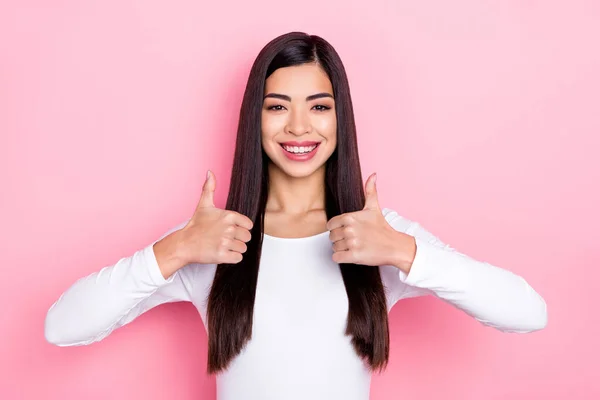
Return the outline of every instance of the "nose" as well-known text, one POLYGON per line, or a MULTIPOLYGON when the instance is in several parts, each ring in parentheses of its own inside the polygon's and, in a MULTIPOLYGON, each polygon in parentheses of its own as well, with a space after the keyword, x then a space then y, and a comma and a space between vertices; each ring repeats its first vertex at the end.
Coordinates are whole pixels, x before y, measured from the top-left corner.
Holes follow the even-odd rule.
POLYGON ((286 132, 296 136, 300 136, 311 132, 310 118, 307 112, 301 107, 297 107, 291 110, 293 111, 289 114, 290 116, 286 128, 286 132))

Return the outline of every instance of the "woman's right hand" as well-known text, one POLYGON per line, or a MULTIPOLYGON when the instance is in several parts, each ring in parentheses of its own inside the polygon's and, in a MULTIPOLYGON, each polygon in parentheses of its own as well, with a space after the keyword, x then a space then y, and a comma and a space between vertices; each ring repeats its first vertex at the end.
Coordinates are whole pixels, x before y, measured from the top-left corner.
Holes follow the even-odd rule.
POLYGON ((171 275, 178 269, 190 263, 210 264, 229 263, 239 263, 247 249, 246 243, 252 238, 250 232, 254 223, 247 217, 234 211, 220 209, 214 206, 214 193, 216 185, 216 180, 212 172, 208 171, 199 202, 192 217, 184 227, 159 241, 154 246, 154 251, 163 276, 167 277, 171 275))

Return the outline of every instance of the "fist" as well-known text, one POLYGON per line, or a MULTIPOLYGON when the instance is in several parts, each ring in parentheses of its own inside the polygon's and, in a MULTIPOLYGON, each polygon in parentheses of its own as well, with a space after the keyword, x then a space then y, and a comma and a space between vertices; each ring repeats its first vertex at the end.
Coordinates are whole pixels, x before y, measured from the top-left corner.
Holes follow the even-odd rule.
POLYGON ((199 202, 192 217, 180 232, 182 245, 181 255, 185 263, 217 264, 222 263, 239 263, 247 249, 246 243, 251 239, 251 230, 254 224, 248 217, 236 212, 217 208, 214 204, 214 193, 216 185, 216 179, 212 172, 208 171, 199 202))
POLYGON ((332 243, 333 251, 332 260, 338 263, 350 263, 374 266, 385 265, 393 265, 403 270, 409 268, 414 256, 414 239, 410 236, 395 230, 385 219, 379 205, 375 183, 377 175, 373 174, 367 180, 365 185, 366 199, 363 210, 341 214, 329 220, 326 227, 330 232, 329 237, 332 243))

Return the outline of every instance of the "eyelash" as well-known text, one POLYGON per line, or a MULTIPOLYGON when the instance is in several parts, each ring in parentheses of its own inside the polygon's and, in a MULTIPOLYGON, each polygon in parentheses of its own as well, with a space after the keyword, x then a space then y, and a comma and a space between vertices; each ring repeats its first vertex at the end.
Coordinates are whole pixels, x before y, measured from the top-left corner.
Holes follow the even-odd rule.
MULTIPOLYGON (((322 109, 316 110, 322 112, 323 112, 331 109, 332 108, 324 105, 316 105, 313 107, 322 107, 322 109)), ((274 105, 267 108, 269 110, 280 111, 280 109, 274 109, 277 107, 284 107, 280 105, 274 105)))

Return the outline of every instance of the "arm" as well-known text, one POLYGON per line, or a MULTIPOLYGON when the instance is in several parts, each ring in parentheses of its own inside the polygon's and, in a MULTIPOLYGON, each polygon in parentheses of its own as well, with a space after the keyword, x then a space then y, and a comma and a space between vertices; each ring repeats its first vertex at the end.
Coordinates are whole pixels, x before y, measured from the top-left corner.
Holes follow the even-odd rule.
MULTIPOLYGON (((394 210, 384 209, 383 213, 387 221, 395 230, 403 232, 415 238, 416 252, 408 274, 394 267, 396 282, 389 282, 392 293, 392 304, 400 299, 431 294, 458 308, 485 325, 493 327, 501 331, 524 333, 542 329, 547 325, 547 308, 544 300, 521 276, 483 261, 479 261, 457 251, 443 242, 416 222, 410 221, 400 216, 394 210)), ((385 276, 390 277, 389 269, 385 276)))
POLYGON ((186 266, 171 274, 162 275, 161 269, 173 269, 173 259, 166 250, 161 250, 161 267, 156 257, 154 244, 186 225, 180 224, 163 235, 156 241, 128 257, 122 258, 115 263, 78 280, 62 294, 50 308, 45 318, 45 338, 49 343, 61 346, 87 345, 104 339, 114 330, 130 322, 143 313, 154 307, 164 303, 179 301, 191 301, 191 292, 192 282, 186 266))

